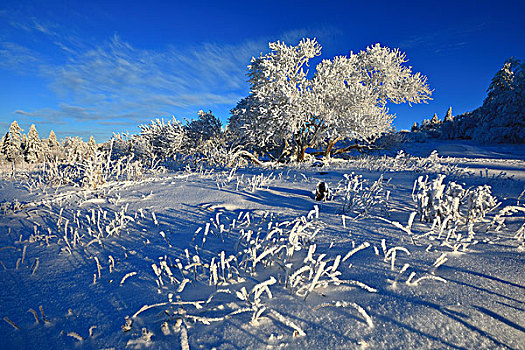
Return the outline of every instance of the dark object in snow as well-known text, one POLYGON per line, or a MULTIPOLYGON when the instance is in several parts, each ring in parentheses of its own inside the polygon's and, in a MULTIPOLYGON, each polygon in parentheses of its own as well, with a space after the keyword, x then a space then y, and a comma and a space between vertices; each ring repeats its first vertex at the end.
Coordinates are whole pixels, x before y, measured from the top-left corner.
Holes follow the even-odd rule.
POLYGON ((323 201, 327 199, 329 194, 329 190, 327 184, 324 182, 320 182, 317 184, 316 191, 316 200, 319 201, 323 201))

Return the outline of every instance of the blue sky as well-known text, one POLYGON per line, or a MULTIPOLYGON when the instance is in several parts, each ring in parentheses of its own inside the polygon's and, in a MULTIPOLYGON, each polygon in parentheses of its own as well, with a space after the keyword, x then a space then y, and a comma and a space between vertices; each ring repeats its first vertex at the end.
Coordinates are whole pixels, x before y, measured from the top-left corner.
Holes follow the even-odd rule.
POLYGON ((525 1, 474 1, 466 0, 444 1, 227 1, 65 1, 47 0, 41 1, 3 0, 0 6, 0 129, 5 131, 14 119, 27 131, 33 122, 43 138, 53 129, 59 138, 78 135, 85 139, 93 134, 98 142, 106 140, 115 132, 138 133, 137 126, 154 118, 175 116, 180 120, 195 118, 199 110, 211 110, 225 122, 237 101, 249 93, 245 73, 251 57, 268 51, 267 43, 278 39, 294 45, 303 37, 316 37, 323 47, 322 59, 359 51, 374 43, 399 48, 406 53, 414 70, 426 74, 435 98, 426 105, 390 105, 390 110, 397 115, 394 125, 399 129, 408 128, 415 122, 436 114, 442 118, 450 105, 455 115, 472 110, 481 105, 491 78, 509 56, 525 59, 525 1))

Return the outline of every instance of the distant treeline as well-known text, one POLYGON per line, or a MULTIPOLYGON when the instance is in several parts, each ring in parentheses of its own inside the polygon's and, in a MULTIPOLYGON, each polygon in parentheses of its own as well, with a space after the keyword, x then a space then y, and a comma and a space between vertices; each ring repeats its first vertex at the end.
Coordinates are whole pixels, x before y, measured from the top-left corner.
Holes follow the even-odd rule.
POLYGON ((514 58, 510 58, 493 77, 487 91, 487 95, 482 106, 473 111, 452 117, 452 107, 448 110, 443 120, 440 120, 436 114, 430 119, 424 119, 421 125, 415 124, 411 127, 416 141, 418 132, 421 140, 428 136, 433 138, 452 139, 470 139, 485 143, 525 143, 525 64, 514 58))

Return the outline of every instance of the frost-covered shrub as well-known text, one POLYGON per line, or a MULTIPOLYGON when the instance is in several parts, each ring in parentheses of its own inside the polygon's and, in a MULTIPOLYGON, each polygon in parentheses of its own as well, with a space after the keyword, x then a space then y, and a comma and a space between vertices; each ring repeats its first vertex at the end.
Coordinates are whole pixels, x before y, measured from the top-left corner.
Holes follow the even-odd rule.
POLYGON ((95 188, 107 182, 114 181, 139 181, 147 174, 153 174, 165 171, 154 159, 146 160, 138 158, 132 153, 125 156, 113 157, 113 145, 116 141, 111 141, 109 149, 101 150, 97 150, 95 155, 84 160, 80 165, 82 171, 82 185, 95 188))
POLYGON ((491 189, 490 185, 482 185, 484 186, 479 186, 473 190, 469 191, 466 200, 467 216, 467 220, 472 222, 481 221, 485 217, 487 213, 493 210, 498 204, 496 198, 492 196, 491 189))
POLYGON ((131 156, 136 160, 140 160, 145 164, 155 167, 155 164, 158 163, 159 159, 153 151, 153 148, 148 139, 139 135, 130 135, 129 133, 123 134, 118 133, 113 135, 112 139, 104 144, 104 149, 109 152, 111 148, 112 159, 117 159, 121 157, 127 157, 131 156))
POLYGON ((442 173, 448 176, 463 177, 472 174, 467 168, 458 167, 452 159, 444 158, 440 157, 437 152, 433 152, 429 157, 418 157, 412 156, 401 150, 394 157, 386 155, 380 156, 373 155, 359 156, 354 158, 348 159, 347 163, 343 162, 333 162, 332 166, 347 164, 354 168, 383 173, 390 172, 401 172, 405 171, 419 173, 442 173))
POLYGON ((431 222, 437 218, 443 221, 448 215, 455 219, 460 217, 459 207, 464 195, 465 191, 462 186, 454 182, 449 183, 448 186, 442 183, 446 175, 439 175, 434 179, 430 181, 428 176, 420 176, 415 182, 412 196, 417 205, 417 210, 422 221, 431 222))
POLYGON ((163 119, 157 119, 149 124, 145 124, 138 126, 141 130, 140 136, 149 146, 156 157, 163 160, 174 157, 177 153, 181 151, 183 147, 185 138, 185 131, 183 125, 174 117, 166 123, 163 119))
POLYGON ((393 131, 384 133, 377 139, 372 144, 380 149, 389 151, 396 150, 400 149, 408 140, 408 132, 402 132, 404 131, 398 132, 393 131))
POLYGON ((89 156, 89 149, 87 144, 79 137, 67 137, 63 142, 63 146, 65 154, 65 162, 72 164, 79 162, 88 158, 89 156))
POLYGON ((452 182, 445 184, 444 180, 446 176, 440 174, 434 180, 429 180, 429 176, 421 176, 415 181, 412 194, 413 199, 417 207, 417 212, 422 221, 447 225, 447 224, 464 224, 482 221, 486 214, 495 208, 498 204, 496 198, 492 196, 490 186, 486 185, 480 186, 474 189, 465 189, 459 184, 452 182))
POLYGON ((334 191, 336 196, 341 196, 343 201, 342 212, 345 213, 352 212, 356 213, 360 216, 367 216, 374 210, 379 212, 388 213, 389 207, 388 202, 390 193, 391 192, 384 187, 389 183, 390 180, 384 180, 382 175, 375 181, 371 185, 366 179, 362 179, 362 175, 352 173, 343 175, 345 179, 334 191))
POLYGON ((221 121, 210 112, 203 112, 202 110, 198 112, 198 118, 189 122, 184 126, 185 132, 185 136, 184 147, 188 153, 199 153, 205 143, 212 143, 214 144, 221 143, 222 134, 223 134, 221 121))

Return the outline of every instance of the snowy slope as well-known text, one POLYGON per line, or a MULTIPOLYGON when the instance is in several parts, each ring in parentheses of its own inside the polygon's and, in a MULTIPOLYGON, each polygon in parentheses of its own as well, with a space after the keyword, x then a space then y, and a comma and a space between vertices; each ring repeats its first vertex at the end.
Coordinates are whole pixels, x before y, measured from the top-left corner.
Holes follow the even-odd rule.
MULTIPOLYGON (((440 348, 525 349, 525 254, 518 230, 524 222, 523 212, 506 215, 505 227, 489 226, 500 209, 516 204, 525 184, 525 162, 518 158, 513 160, 512 176, 489 176, 475 168, 470 175, 454 170, 443 182, 457 181, 467 188, 489 183, 500 205, 473 226, 473 236, 467 241, 468 229, 465 224, 454 233, 441 232, 416 216, 412 228, 405 227, 417 205, 412 198, 413 184, 421 174, 435 180, 438 172, 427 167, 418 173, 407 168, 367 169, 359 162, 337 162, 326 168, 239 169, 235 171, 169 173, 133 182, 109 183, 93 191, 71 187, 27 189, 22 181, 2 180, 0 194, 3 207, 0 223, 0 307, 2 348, 219 348, 322 348, 431 349, 440 348), (352 206, 344 198, 345 174, 361 175, 361 185, 369 188, 384 173, 376 191, 354 192, 352 206), (333 199, 322 203, 314 201, 312 192, 319 181, 326 181, 333 190, 333 199)), ((471 157, 473 163, 491 165, 496 175, 503 164, 482 158, 471 157)))

